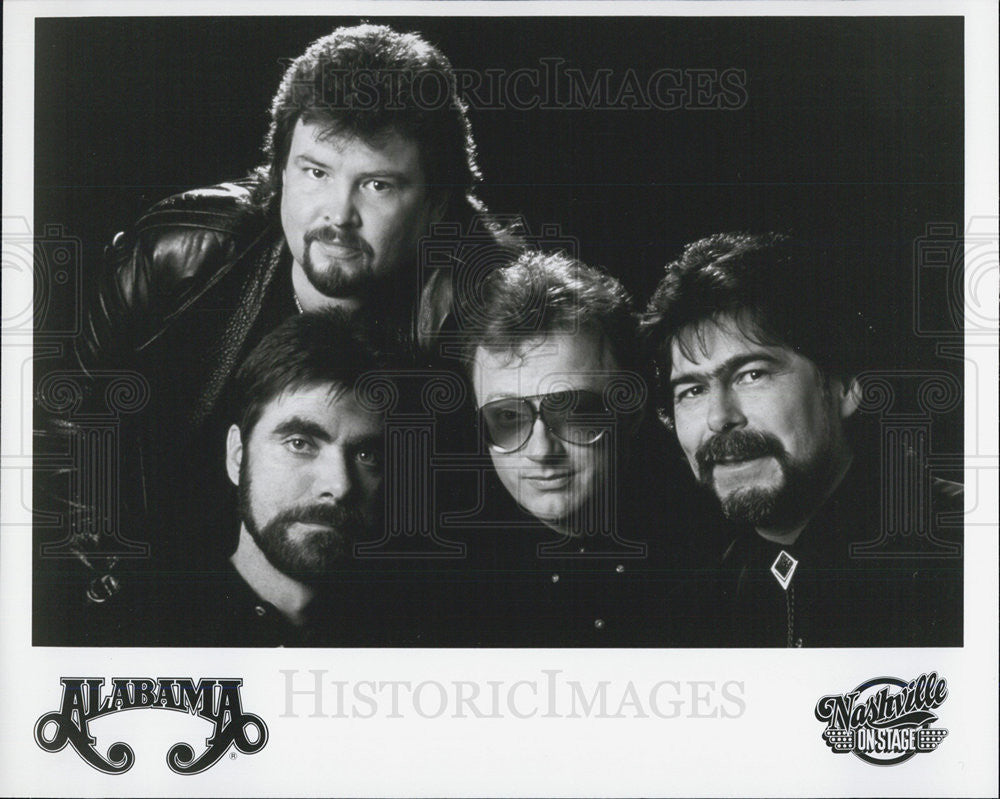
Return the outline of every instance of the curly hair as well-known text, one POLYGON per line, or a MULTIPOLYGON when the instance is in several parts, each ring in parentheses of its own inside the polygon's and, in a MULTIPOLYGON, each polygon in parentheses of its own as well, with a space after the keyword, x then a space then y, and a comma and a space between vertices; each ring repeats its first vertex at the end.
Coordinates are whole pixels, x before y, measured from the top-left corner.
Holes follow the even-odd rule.
POLYGON ((466 106, 457 94, 452 66, 442 52, 415 33, 401 33, 382 25, 363 24, 355 27, 341 27, 314 42, 288 66, 270 107, 270 124, 263 147, 267 162, 255 171, 258 187, 255 203, 274 215, 280 205, 282 177, 295 127, 299 121, 320 124, 323 136, 350 135, 371 143, 393 131, 416 142, 430 189, 448 194, 447 219, 463 222, 486 209, 474 194, 481 177, 466 106))
POLYGON ((377 371, 390 375, 391 370, 408 365, 402 351, 387 333, 349 316, 339 309, 298 314, 290 317, 264 337, 243 361, 235 376, 236 414, 241 434, 245 440, 249 437, 267 405, 283 393, 318 384, 331 384, 336 387, 352 390, 362 376, 377 371))
POLYGON ((814 362, 826 374, 845 378, 856 374, 868 363, 871 328, 862 313, 845 298, 845 292, 829 290, 847 274, 858 274, 837 263, 828 247, 771 232, 762 234, 719 233, 686 245, 680 257, 665 267, 665 274, 652 296, 641 322, 640 335, 655 366, 662 405, 669 405, 665 384, 671 369, 671 347, 675 343, 686 357, 692 358, 695 346, 704 346, 703 323, 728 315, 748 338, 759 343, 785 345, 814 362))
POLYGON ((480 346, 489 350, 514 352, 526 342, 554 332, 595 332, 603 336, 609 344, 619 366, 624 369, 637 369, 638 363, 636 325, 631 298, 620 282, 606 272, 586 265, 561 253, 547 253, 533 250, 523 252, 510 263, 489 273, 482 284, 474 307, 465 311, 471 321, 463 330, 463 361, 470 367, 480 346))

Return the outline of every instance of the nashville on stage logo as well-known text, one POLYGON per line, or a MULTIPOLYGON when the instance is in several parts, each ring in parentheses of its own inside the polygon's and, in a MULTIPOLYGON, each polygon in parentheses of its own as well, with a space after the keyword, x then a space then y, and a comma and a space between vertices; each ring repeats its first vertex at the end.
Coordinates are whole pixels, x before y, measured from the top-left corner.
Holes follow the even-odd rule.
POLYGON ((904 762, 916 754, 934 751, 949 731, 929 726, 939 719, 933 711, 948 698, 947 682, 934 671, 907 682, 891 677, 879 677, 866 681, 848 693, 824 696, 816 705, 815 713, 817 720, 828 723, 822 737, 835 754, 851 752, 866 762, 878 765, 894 765, 904 762))
POLYGON ((141 678, 113 679, 110 693, 103 694, 104 679, 62 678, 62 702, 59 710, 42 715, 34 725, 35 742, 45 751, 58 752, 69 743, 85 761, 98 770, 110 774, 123 774, 131 768, 135 760, 132 748, 124 742, 111 743, 104 758, 96 749, 96 738, 89 733, 88 724, 95 719, 121 711, 147 708, 173 710, 194 715, 213 723, 212 733, 205 741, 207 748, 196 757, 192 746, 182 742, 171 746, 165 758, 171 770, 179 774, 196 774, 211 768, 232 746, 244 754, 256 753, 266 745, 268 735, 267 727, 259 716, 243 712, 240 696, 241 678, 203 678, 196 684, 190 678, 141 678))

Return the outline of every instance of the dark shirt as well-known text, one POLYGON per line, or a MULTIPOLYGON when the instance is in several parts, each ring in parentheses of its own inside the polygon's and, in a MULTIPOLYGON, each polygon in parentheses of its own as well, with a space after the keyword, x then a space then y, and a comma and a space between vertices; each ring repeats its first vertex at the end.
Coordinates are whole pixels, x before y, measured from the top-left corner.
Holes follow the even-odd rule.
POLYGON ((231 564, 227 563, 217 570, 193 575, 184 583, 185 598, 173 612, 181 611, 177 620, 183 625, 177 632, 177 645, 192 646, 220 646, 270 647, 308 645, 315 640, 317 631, 311 620, 301 627, 293 626, 273 605, 259 597, 231 564))
POLYGON ((669 458, 663 440, 654 430, 639 443, 619 482, 618 512, 611 529, 578 536, 562 535, 516 506, 486 460, 477 474, 480 493, 458 490, 459 477, 448 481, 452 502, 478 511, 462 523, 439 531, 442 536, 465 545, 464 556, 448 559, 440 558, 423 564, 422 621, 415 621, 424 645, 520 647, 603 647, 686 646, 701 642, 703 620, 694 588, 709 562, 710 545, 703 507, 685 464, 669 458))
MULTIPOLYGON (((921 646, 960 646, 962 642, 962 584, 961 529, 932 528, 924 534, 883 536, 880 478, 877 458, 856 458, 838 487, 810 521, 792 546, 771 543, 749 528, 740 530, 725 553, 719 584, 723 617, 716 645, 767 647, 921 646), (785 589, 771 570, 780 557, 776 571, 785 576, 793 560, 796 564, 785 589)), ((961 486, 935 478, 931 484, 931 515, 961 509, 961 486)))
POLYGON ((446 604, 450 629, 442 643, 470 646, 533 647, 608 647, 669 645, 675 638, 666 598, 678 576, 667 553, 647 548, 607 547, 605 541, 565 536, 543 525, 530 523, 507 529, 481 530, 467 536, 470 556, 455 569, 440 571, 438 579, 447 582, 452 600, 446 604), (459 639, 448 641, 447 635, 457 635, 459 639))
POLYGON ((95 621, 100 620, 100 638, 93 642, 108 645, 194 647, 346 647, 397 646, 420 643, 409 615, 400 608, 414 607, 418 598, 406 591, 413 584, 402 575, 392 572, 382 563, 347 562, 314 588, 316 595, 305 611, 302 625, 292 624, 274 605, 260 597, 228 560, 220 559, 210 568, 168 571, 146 568, 128 573, 119 602, 92 609, 95 621))
MULTIPOLYGON (((85 323, 70 358, 46 375, 37 374, 36 452, 60 464, 60 469, 41 469, 36 473, 34 506, 48 522, 35 525, 34 642, 40 644, 94 644, 120 625, 111 605, 125 602, 115 598, 135 575, 142 581, 144 559, 163 572, 209 570, 233 548, 234 494, 222 467, 226 429, 234 421, 232 377, 249 351, 274 327, 296 312, 291 285, 291 258, 279 223, 253 203, 255 185, 249 181, 186 192, 160 202, 111 243, 102 269, 92 276, 85 323)), ((419 332, 432 339, 449 307, 450 287, 447 270, 428 270, 437 278, 424 287, 396 285, 390 295, 372 303, 388 336, 398 336, 416 356, 419 332)), ((410 269, 401 273, 425 276, 425 270, 410 269)))

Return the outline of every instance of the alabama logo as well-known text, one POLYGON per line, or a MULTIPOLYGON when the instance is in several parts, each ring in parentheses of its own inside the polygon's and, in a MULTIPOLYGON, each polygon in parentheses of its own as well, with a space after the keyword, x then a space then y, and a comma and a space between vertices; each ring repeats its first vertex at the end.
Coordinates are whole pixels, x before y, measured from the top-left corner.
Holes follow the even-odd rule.
POLYGON ((817 703, 814 714, 818 720, 827 724, 822 736, 833 752, 839 754, 852 753, 868 763, 887 766, 902 763, 917 754, 934 751, 948 734, 946 729, 930 727, 939 719, 933 711, 943 704, 948 694, 946 680, 933 671, 906 682, 895 677, 879 677, 866 681, 847 693, 824 696, 817 703))
POLYGON ((214 764, 232 747, 245 754, 257 753, 266 745, 268 729, 260 717, 243 711, 240 695, 241 678, 206 678, 195 682, 188 678, 137 678, 113 679, 110 692, 104 692, 104 678, 61 678, 63 691, 60 709, 43 715, 36 721, 34 733, 37 745, 47 752, 60 752, 68 743, 91 767, 108 774, 126 773, 136 761, 133 750, 127 743, 117 742, 110 745, 105 756, 98 751, 96 738, 88 730, 90 722, 109 714, 138 709, 162 709, 194 715, 212 723, 212 733, 205 741, 205 749, 199 753, 188 743, 181 742, 171 746, 165 757, 169 768, 177 774, 196 774, 204 771, 214 764))

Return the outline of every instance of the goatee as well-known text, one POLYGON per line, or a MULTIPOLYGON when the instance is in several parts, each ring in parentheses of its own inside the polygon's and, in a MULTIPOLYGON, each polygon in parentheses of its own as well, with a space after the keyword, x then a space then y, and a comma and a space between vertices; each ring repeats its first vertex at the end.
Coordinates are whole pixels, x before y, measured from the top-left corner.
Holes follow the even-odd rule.
POLYGON ((356 237, 347 234, 335 228, 328 227, 307 231, 304 235, 304 247, 302 261, 303 271, 310 283, 323 295, 332 298, 341 298, 371 295, 375 290, 378 282, 371 268, 372 251, 367 243, 356 237), (335 259, 328 264, 326 269, 320 269, 312 259, 312 245, 316 242, 338 245, 356 250, 360 256, 356 270, 347 270, 338 265, 335 259))
POLYGON ((248 473, 240 477, 239 502, 241 517, 250 535, 270 563, 281 572, 306 582, 313 582, 327 575, 338 566, 352 560, 354 543, 367 537, 365 521, 357 508, 349 504, 313 504, 287 508, 262 525, 253 515, 250 502, 251 486, 248 473), (295 524, 318 525, 316 529, 293 533, 290 528, 295 524))
POLYGON ((782 443, 774 436, 754 430, 737 430, 717 435, 705 442, 695 453, 700 483, 714 492, 720 501, 723 513, 729 520, 748 523, 756 527, 783 527, 800 521, 821 498, 829 484, 833 464, 827 449, 822 452, 808 464, 796 464, 791 461, 782 443), (747 461, 771 456, 776 462, 782 478, 778 484, 764 487, 750 485, 736 489, 721 498, 715 488, 714 469, 720 463, 747 461))

